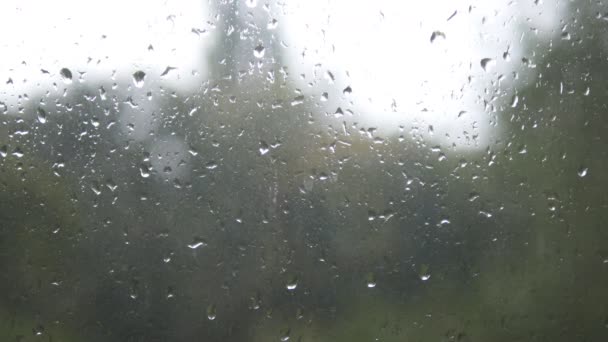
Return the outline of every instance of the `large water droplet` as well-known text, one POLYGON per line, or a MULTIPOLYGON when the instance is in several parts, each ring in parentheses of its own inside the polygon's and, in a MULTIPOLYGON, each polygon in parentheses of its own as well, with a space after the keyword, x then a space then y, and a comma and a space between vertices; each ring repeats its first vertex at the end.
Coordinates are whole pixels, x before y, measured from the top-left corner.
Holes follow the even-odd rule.
POLYGON ((279 339, 283 342, 285 342, 288 341, 290 338, 290 328, 286 328, 281 334, 281 338, 279 339))
POLYGON ((490 58, 483 58, 482 60, 481 58, 480 64, 484 71, 489 72, 496 66, 496 62, 494 59, 490 58))
POLYGON ((255 8, 257 5, 257 0, 246 0, 245 2, 247 6, 247 7, 251 8, 255 8))
POLYGON ((580 167, 582 168, 579 168, 578 173, 577 171, 578 176, 582 178, 585 177, 588 173, 588 168, 584 167, 580 167))
POLYGON ((429 266, 425 264, 424 264, 420 266, 419 275, 420 279, 423 281, 427 281, 429 280, 431 276, 429 270, 429 266))
POLYGON ((376 281, 375 276, 373 273, 369 273, 366 277, 366 283, 368 288, 375 288, 377 284, 376 281))
POLYGON ((286 285, 287 290, 292 291, 296 289, 298 285, 298 278, 294 276, 293 276, 291 277, 290 277, 286 285))
POLYGON ((135 86, 139 88, 143 87, 146 74, 143 71, 139 70, 141 71, 137 71, 132 75, 135 86))
POLYGON ((47 114, 45 110, 40 107, 38 107, 37 112, 37 117, 39 122, 43 124, 46 123, 47 114))
POLYGON ((68 84, 72 83, 72 73, 69 69, 65 68, 62 68, 60 71, 60 75, 62 78, 64 83, 68 84))
POLYGON ((216 309, 216 308, 215 304, 210 304, 207 308, 207 318, 210 320, 215 320, 217 316, 216 309))
POLYGON ((263 45, 259 44, 254 48, 253 53, 256 58, 260 58, 264 57, 265 51, 265 49, 263 45))
POLYGON ((512 98, 511 103, 511 107, 513 108, 517 107, 519 100, 519 99, 518 95, 514 95, 512 98))
POLYGON ((140 165, 140 173, 141 177, 146 178, 148 178, 150 175, 150 170, 148 166, 144 164, 140 165))

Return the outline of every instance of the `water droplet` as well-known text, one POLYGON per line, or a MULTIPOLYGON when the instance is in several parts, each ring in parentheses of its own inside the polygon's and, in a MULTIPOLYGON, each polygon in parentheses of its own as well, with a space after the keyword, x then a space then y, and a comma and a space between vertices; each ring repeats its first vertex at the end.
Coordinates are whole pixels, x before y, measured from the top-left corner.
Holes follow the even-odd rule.
POLYGON ((217 316, 215 304, 210 304, 207 308, 207 318, 212 321, 213 320, 215 320, 217 316))
POLYGON ((268 144, 264 141, 260 141, 260 145, 259 149, 260 155, 264 155, 268 153, 269 149, 269 148, 268 144))
POLYGON ((475 192, 471 192, 469 195, 468 201, 471 202, 473 202, 479 198, 479 194, 475 192))
POLYGON ((168 287, 167 292, 167 299, 169 299, 174 298, 175 294, 174 293, 174 289, 172 287, 168 287))
POLYGON ((17 147, 13 152, 12 155, 16 157, 17 158, 21 158, 25 155, 24 154, 21 149, 17 147))
POLYGON ((72 82, 72 72, 68 69, 66 68, 62 68, 60 71, 60 75, 62 78, 64 83, 67 84, 71 84, 72 82))
POLYGON ((98 183, 96 182, 95 182, 90 186, 91 190, 95 195, 99 196, 101 193, 101 189, 98 183))
POLYGON ((377 284, 376 281, 375 276, 373 273, 369 273, 366 277, 366 283, 368 288, 375 288, 377 284))
POLYGON ((247 7, 251 8, 255 8, 257 5, 257 0, 246 0, 245 2, 247 6, 247 7))
POLYGON ((483 70, 487 72, 489 72, 496 66, 496 62, 494 59, 490 58, 483 58, 482 60, 481 58, 480 64, 483 70))
POLYGON ((140 173, 141 177, 146 178, 148 178, 150 175, 150 170, 148 166, 144 164, 140 165, 140 173))
POLYGON ((429 270, 429 266, 425 264, 424 264, 420 266, 419 275, 420 279, 423 281, 427 281, 429 280, 431 276, 429 270))
POLYGON ((273 19, 270 20, 267 25, 267 29, 271 30, 276 29, 276 28, 278 25, 278 20, 277 20, 273 18, 273 19))
POLYGON ((139 70, 141 71, 137 71, 132 75, 135 86, 139 88, 143 87, 146 74, 143 71, 139 70))
POLYGON ((582 178, 585 177, 588 173, 588 168, 584 167, 580 167, 582 168, 579 168, 578 173, 577 171, 578 176, 582 178))
POLYGON ((287 290, 292 291, 296 289, 298 285, 298 278, 294 276, 292 276, 288 281, 286 285, 287 290))
POLYGON ((44 326, 43 326, 39 324, 40 325, 38 325, 32 329, 32 331, 35 336, 41 336, 44 332, 45 329, 44 326))
POLYGON ((260 44, 254 48, 253 53, 256 58, 263 58, 265 53, 265 47, 260 44))
POLYGON ((511 106, 513 108, 517 107, 519 100, 519 99, 518 95, 515 95, 512 97, 511 106))
POLYGON ((38 107, 37 112, 37 117, 39 122, 43 124, 46 123, 46 119, 47 115, 46 111, 40 107, 38 107))
POLYGON ((2 145, 4 146, 0 147, 0 157, 5 158, 7 156, 8 152, 8 146, 6 145, 2 145))
POLYGON ((195 238, 194 238, 193 242, 187 245, 188 248, 193 249, 197 249, 201 247, 206 247, 207 245, 206 241, 201 238, 197 237, 195 238))
POLYGON ((168 65, 160 76, 162 76, 160 77, 168 75, 170 71, 177 69, 176 67, 169 66, 168 65))
POLYGON ((288 341, 290 338, 290 328, 286 328, 281 334, 281 338, 279 339, 283 342, 285 342, 288 341))
POLYGON ((433 43, 437 40, 439 39, 441 40, 445 40, 446 36, 445 33, 444 33, 440 31, 433 31, 430 38, 430 42, 433 43))

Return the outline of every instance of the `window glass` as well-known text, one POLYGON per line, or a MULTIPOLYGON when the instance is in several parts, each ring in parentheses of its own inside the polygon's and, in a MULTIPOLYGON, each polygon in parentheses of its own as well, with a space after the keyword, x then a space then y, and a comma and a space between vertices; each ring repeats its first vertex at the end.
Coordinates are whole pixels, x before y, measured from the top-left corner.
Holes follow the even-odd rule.
POLYGON ((607 135, 608 5, 600 1, 531 0, 411 1, 284 0, 20 1, 1 1, 0 118, 0 340, 5 341, 527 341, 608 341, 608 254, 607 135))

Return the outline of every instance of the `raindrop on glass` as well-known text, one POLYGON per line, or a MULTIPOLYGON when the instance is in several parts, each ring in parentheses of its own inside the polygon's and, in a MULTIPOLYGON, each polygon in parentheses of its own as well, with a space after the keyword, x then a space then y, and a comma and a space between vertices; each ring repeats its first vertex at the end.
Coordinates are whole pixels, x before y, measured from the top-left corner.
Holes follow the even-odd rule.
POLYGON ((137 71, 132 75, 135 86, 139 88, 143 87, 146 74, 143 71, 139 70, 141 71, 137 71))
POLYGON ((419 276, 422 281, 427 281, 429 280, 431 276, 429 270, 429 266, 425 264, 422 264, 419 271, 419 276))
POLYGON ((288 281, 286 285, 287 290, 292 291, 296 289, 298 285, 298 281, 297 277, 293 276, 288 280, 288 281))
POLYGON ((578 176, 582 178, 585 177, 588 173, 588 168, 584 167, 580 167, 582 168, 579 168, 578 173, 577 171, 578 176))
POLYGON ((60 75, 62 78, 64 83, 68 84, 72 83, 72 73, 69 69, 65 68, 62 68, 60 71, 60 75))
POLYGON ((514 95, 512 98, 511 103, 511 107, 513 108, 517 107, 519 100, 519 99, 518 95, 514 95))
POLYGON ((369 273, 366 277, 366 284, 368 288, 375 288, 377 284, 376 281, 375 276, 373 273, 369 273))
POLYGON ((496 65, 496 61, 494 59, 490 58, 484 58, 480 60, 480 65, 484 71, 488 72, 492 70, 496 65))
POLYGON ((268 144, 264 141, 260 141, 260 145, 259 149, 260 155, 264 155, 268 153, 269 149, 269 148, 268 144))
POLYGON ((253 53, 256 58, 263 58, 265 53, 265 49, 263 45, 259 44, 254 48, 253 53))
POLYGON ((446 36, 445 33, 444 33, 440 31, 433 31, 430 38, 430 42, 433 43, 438 40, 445 40, 446 36))
POLYGON ((37 112, 37 118, 39 122, 43 124, 46 123, 47 114, 45 110, 40 107, 38 107, 37 112))
POLYGON ((198 248, 207 246, 207 244, 203 239, 199 238, 194 238, 193 242, 187 245, 188 248, 193 249, 198 249, 198 248))
POLYGON ((210 304, 207 308, 207 318, 210 320, 215 320, 217 316, 216 309, 216 308, 215 304, 210 304))

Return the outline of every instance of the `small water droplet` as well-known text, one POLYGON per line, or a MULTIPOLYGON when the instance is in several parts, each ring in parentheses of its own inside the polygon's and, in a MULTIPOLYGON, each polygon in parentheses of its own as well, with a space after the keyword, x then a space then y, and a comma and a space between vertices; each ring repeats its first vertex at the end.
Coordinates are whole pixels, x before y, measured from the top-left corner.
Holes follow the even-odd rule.
POLYGON ((278 25, 278 20, 277 20, 273 18, 273 19, 270 20, 267 25, 267 29, 271 30, 276 29, 276 28, 278 25))
POLYGON ((483 58, 482 60, 481 58, 480 64, 483 70, 487 72, 489 72, 496 66, 496 62, 494 59, 490 58, 483 58))
POLYGON ((437 40, 445 40, 446 36, 445 33, 444 33, 440 31, 433 31, 430 38, 430 42, 433 43, 437 40))
POLYGON ((577 171, 578 176, 582 178, 585 177, 588 173, 588 168, 584 167, 580 167, 582 168, 579 168, 578 173, 577 171))
POLYGON ((143 87, 146 74, 143 71, 139 70, 141 71, 137 71, 132 75, 135 86, 139 88, 143 87))
POLYGON ((176 67, 168 66, 167 66, 163 72, 162 72, 160 76, 162 77, 167 75, 173 70, 177 69, 176 67))
POLYGON ((32 331, 35 336, 41 336, 44 332, 45 329, 44 326, 43 326, 39 324, 40 325, 38 325, 32 329, 32 331))
POLYGON ((71 84, 72 82, 72 72, 68 69, 66 68, 62 68, 60 71, 60 75, 62 78, 64 83, 67 84, 71 84))
POLYGON ((256 58, 263 58, 265 53, 265 49, 263 45, 259 44, 254 48, 253 53, 256 58))
POLYGON ((201 247, 206 247, 207 245, 206 241, 201 238, 197 237, 195 238, 194 238, 192 243, 188 244, 187 247, 191 249, 197 249, 201 247))
POLYGON ((247 7, 251 8, 255 8, 257 5, 257 0, 246 0, 245 2, 247 6, 247 7))

